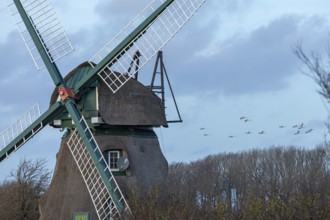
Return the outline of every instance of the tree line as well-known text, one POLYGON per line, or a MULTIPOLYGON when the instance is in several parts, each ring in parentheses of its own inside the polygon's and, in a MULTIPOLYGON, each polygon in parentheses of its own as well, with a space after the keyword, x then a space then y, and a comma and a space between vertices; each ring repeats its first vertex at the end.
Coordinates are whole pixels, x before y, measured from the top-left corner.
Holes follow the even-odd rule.
POLYGON ((223 153, 209 156, 203 159, 189 163, 174 163, 170 165, 167 185, 150 190, 146 200, 133 203, 134 219, 330 219, 330 186, 329 145, 325 144, 314 149, 307 149, 292 147, 272 147, 268 149, 258 149, 237 153, 223 153))
MULTIPOLYGON (((273 147, 266 149, 256 149, 235 153, 222 153, 215 155, 211 155, 202 159, 188 163, 179 162, 170 164, 167 183, 151 188, 146 192, 139 194, 137 190, 132 189, 128 201, 133 213, 129 219, 272 219, 330 219, 330 145, 326 143, 313 149, 308 149, 293 147, 273 147)), ((48 187, 50 173, 46 168, 46 160, 40 159, 36 161, 23 160, 15 171, 11 171, 11 181, 4 181, 0 186, 0 219, 4 220, 21 219, 39 219, 38 200, 48 187)))

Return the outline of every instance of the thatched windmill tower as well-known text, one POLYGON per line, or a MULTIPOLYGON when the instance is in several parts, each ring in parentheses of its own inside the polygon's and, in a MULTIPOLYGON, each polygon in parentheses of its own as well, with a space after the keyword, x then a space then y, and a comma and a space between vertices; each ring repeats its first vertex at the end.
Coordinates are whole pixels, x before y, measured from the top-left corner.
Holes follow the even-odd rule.
MULTIPOLYGON (((124 193, 128 193, 130 189, 139 190, 146 190, 150 185, 161 184, 166 180, 168 168, 167 162, 161 151, 158 140, 153 128, 161 126, 168 127, 161 100, 150 89, 134 79, 130 79, 116 94, 109 93, 108 89, 102 80, 95 81, 82 95, 77 102, 77 106, 81 110, 89 125, 92 129, 95 137, 117 180, 120 187, 124 193)), ((53 178, 49 188, 45 195, 41 198, 40 203, 41 219, 49 219, 53 216, 61 216, 61 219, 70 219, 72 211, 79 212, 87 212, 96 217, 93 205, 84 182, 81 176, 72 156, 69 151, 66 143, 68 138, 64 135, 57 158, 56 166, 53 178)), ((67 84, 73 86, 92 67, 87 63, 83 63, 76 68, 65 77, 67 84)), ((69 128, 74 126, 70 115, 66 112, 62 112, 52 124, 53 127, 60 128, 69 128)), ((58 97, 58 93, 54 92, 51 99, 51 105, 55 102, 58 97)))
MULTIPOLYGON (((0 162, 7 158, 21 147, 48 124, 61 129, 69 128, 67 134, 70 138, 63 137, 60 150, 57 156, 57 164, 50 188, 40 201, 41 219, 72 219, 72 211, 85 211, 95 219, 121 218, 132 213, 120 189, 135 186, 142 189, 151 184, 164 181, 167 171, 167 163, 160 150, 157 138, 152 128, 166 125, 162 104, 150 89, 131 79, 186 23, 206 0, 177 0, 153 1, 88 62, 81 65, 74 70, 64 79, 56 64, 57 60, 74 50, 50 2, 46 0, 14 0, 6 2, 9 12, 13 18, 32 59, 38 69, 46 68, 57 90, 51 98, 51 107, 42 114, 32 108, 17 121, 17 130, 7 129, 0 145, 0 162), (127 70, 130 61, 138 67, 132 72, 127 70), (105 88, 104 82, 114 95, 104 92, 105 88), (141 65, 133 60, 140 57, 141 65), (114 174, 121 183, 119 188, 114 174), (140 56, 134 56, 137 52, 140 56), (70 149, 70 155, 66 146, 70 149)), ((85 214, 78 214, 74 219, 87 219, 85 214)))

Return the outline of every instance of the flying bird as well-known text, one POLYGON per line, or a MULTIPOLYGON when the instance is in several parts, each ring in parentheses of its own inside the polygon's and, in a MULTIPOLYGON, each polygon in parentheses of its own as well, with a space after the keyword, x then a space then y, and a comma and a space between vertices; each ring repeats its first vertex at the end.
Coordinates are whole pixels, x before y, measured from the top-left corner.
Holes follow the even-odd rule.
POLYGON ((298 126, 299 125, 296 125, 292 126, 292 128, 297 128, 298 126))
POLYGON ((301 125, 299 125, 298 129, 302 129, 304 126, 304 124, 302 122, 301 125))
POLYGON ((285 126, 284 125, 280 125, 279 128, 284 128, 285 126))
POLYGON ((310 129, 305 132, 307 135, 307 133, 311 133, 314 129, 310 129))
POLYGON ((298 130, 298 131, 293 134, 296 135, 300 134, 300 130, 298 130))
POLYGON ((210 135, 206 133, 204 134, 202 135, 204 136, 208 136, 210 135))
POLYGON ((240 120, 247 119, 245 118, 247 117, 244 116, 240 117, 240 120))
POLYGON ((253 132, 250 131, 248 131, 244 133, 248 134, 251 134, 253 132))
POLYGON ((201 127, 200 130, 205 130, 207 128, 201 127))
POLYGON ((261 131, 257 134, 264 134, 265 131, 261 131))
POLYGON ((232 138, 236 137, 237 136, 230 135, 227 137, 232 138))
POLYGON ((244 121, 246 124, 248 121, 252 121, 251 120, 246 118, 244 121))

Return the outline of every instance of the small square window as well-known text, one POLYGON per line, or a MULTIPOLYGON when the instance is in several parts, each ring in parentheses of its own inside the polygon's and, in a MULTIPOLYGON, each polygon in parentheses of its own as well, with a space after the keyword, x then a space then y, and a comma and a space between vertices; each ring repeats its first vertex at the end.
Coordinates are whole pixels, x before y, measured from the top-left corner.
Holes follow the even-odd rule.
POLYGON ((108 151, 105 153, 105 157, 106 159, 108 164, 109 164, 111 172, 112 171, 119 171, 118 167, 117 166, 117 161, 120 157, 120 151, 118 150, 110 150, 112 151, 108 151))

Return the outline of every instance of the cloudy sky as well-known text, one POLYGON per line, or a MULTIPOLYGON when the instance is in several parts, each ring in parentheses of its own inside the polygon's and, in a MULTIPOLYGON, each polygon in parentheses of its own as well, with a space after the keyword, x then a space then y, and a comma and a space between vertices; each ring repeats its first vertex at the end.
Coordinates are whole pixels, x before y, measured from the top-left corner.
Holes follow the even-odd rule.
MULTIPOLYGON (((301 41, 306 51, 316 50, 323 52, 328 40, 330 25, 330 2, 326 0, 267 0, 226 0, 222 1, 208 0, 188 24, 169 43, 164 49, 164 62, 172 84, 183 120, 182 124, 170 124, 169 128, 156 129, 163 152, 169 162, 180 161, 188 162, 202 158, 210 154, 225 152, 235 152, 258 148, 267 148, 273 146, 292 146, 312 148, 323 142, 326 137, 325 122, 329 112, 329 106, 317 93, 318 88, 312 79, 301 73, 303 66, 292 52, 292 47, 301 41), (293 135, 298 130, 292 127, 303 123, 304 127, 300 135, 293 135), (244 116, 250 120, 246 123, 239 118, 244 116), (305 134, 308 129, 313 129, 311 133, 305 134)), ((149 0, 95 1, 74 0, 68 1, 61 0, 54 2, 54 7, 64 26, 75 49, 73 53, 63 58, 57 63, 63 76, 80 63, 89 59, 126 24, 145 7, 149 0)), ((44 112, 47 108, 53 84, 46 70, 37 71, 5 7, 0 7, 1 32, 0 36, 0 57, 1 73, 0 84, 2 88, 0 103, 0 130, 5 129, 37 101, 44 112)), ((49 168, 53 169, 62 133, 58 130, 47 127, 11 157, 0 164, 0 181, 5 179, 18 164, 21 159, 48 158, 49 168)), ((152 68, 154 60, 140 72, 143 82, 150 82, 152 68)), ((168 119, 176 119, 170 97, 168 100, 168 119)))

